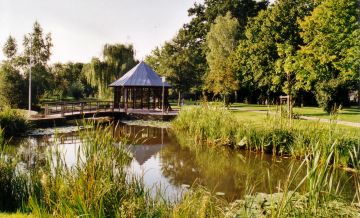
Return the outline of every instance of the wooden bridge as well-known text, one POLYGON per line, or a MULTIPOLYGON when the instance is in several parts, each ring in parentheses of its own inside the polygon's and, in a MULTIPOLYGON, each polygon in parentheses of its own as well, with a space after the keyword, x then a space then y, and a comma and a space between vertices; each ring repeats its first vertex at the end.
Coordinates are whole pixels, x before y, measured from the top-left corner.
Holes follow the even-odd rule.
POLYGON ((176 110, 167 111, 163 111, 159 109, 137 108, 127 108, 121 107, 124 105, 118 104, 116 108, 113 101, 75 101, 73 102, 47 102, 43 103, 42 109, 40 113, 30 117, 30 121, 37 123, 41 122, 45 123, 55 121, 63 121, 73 119, 78 119, 88 117, 95 117, 108 116, 113 117, 134 118, 139 119, 162 120, 169 120, 173 118, 177 115, 178 111, 176 110))

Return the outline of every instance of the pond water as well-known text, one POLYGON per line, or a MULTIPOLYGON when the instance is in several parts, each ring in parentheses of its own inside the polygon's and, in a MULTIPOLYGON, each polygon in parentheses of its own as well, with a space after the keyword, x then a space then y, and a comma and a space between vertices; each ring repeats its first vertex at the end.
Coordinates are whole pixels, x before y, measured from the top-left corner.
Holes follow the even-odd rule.
MULTIPOLYGON (((301 164, 300 160, 244 151, 237 151, 225 149, 202 149, 192 150, 180 144, 169 128, 147 127, 128 124, 119 125, 114 132, 114 137, 118 138, 125 134, 130 137, 132 145, 127 146, 133 157, 128 169, 133 175, 142 177, 144 184, 154 196, 159 190, 165 198, 172 199, 179 199, 184 192, 193 184, 199 184, 204 186, 214 193, 222 196, 227 200, 231 201, 242 198, 245 194, 261 192, 269 193, 281 191, 282 184, 286 181, 293 165, 293 174, 301 164)), ((32 149, 44 150, 55 147, 64 154, 64 158, 68 166, 75 164, 81 142, 75 127, 66 127, 55 131, 51 129, 43 130, 36 130, 35 133, 44 133, 48 135, 33 135, 13 141, 21 150, 28 162, 36 162, 31 154, 32 149), (56 137, 54 136, 54 132, 62 132, 56 137), (58 142, 54 144, 55 138, 58 138, 58 142)), ((344 184, 343 195, 349 197, 353 197, 355 188, 350 175, 339 169, 338 180, 344 184)), ((295 180, 295 185, 304 177, 304 170, 301 171, 295 180)))

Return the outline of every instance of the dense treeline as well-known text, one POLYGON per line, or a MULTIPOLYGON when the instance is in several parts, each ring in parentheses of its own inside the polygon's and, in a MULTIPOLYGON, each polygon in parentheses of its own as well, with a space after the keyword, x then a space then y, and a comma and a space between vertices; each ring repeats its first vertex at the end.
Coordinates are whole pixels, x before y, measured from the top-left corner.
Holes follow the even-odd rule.
POLYGON ((345 106, 349 105, 349 93, 359 92, 360 86, 360 79, 359 70, 360 58, 359 0, 278 0, 270 5, 268 1, 236 0, 219 1, 215 0, 205 0, 203 4, 195 4, 188 12, 192 18, 190 22, 184 26, 172 40, 164 44, 161 48, 156 48, 146 61, 160 73, 167 76, 179 95, 184 94, 197 98, 203 92, 207 97, 227 99, 229 97, 253 103, 270 102, 276 103, 280 95, 289 95, 292 102, 303 104, 318 104, 328 112, 335 106, 341 105, 345 106))
POLYGON ((102 58, 93 58, 90 63, 61 63, 49 64, 52 46, 53 46, 50 32, 45 35, 39 23, 35 22, 32 32, 24 36, 23 44, 23 52, 19 53, 18 44, 11 35, 3 46, 3 52, 6 58, 0 65, 0 108, 7 106, 14 108, 26 108, 28 104, 28 93, 30 69, 31 69, 32 93, 32 105, 35 110, 40 101, 76 99, 87 98, 108 98, 112 92, 106 86, 111 82, 121 76, 136 64, 134 57, 134 50, 132 45, 113 44, 115 45, 106 44, 103 49, 103 53, 102 58))

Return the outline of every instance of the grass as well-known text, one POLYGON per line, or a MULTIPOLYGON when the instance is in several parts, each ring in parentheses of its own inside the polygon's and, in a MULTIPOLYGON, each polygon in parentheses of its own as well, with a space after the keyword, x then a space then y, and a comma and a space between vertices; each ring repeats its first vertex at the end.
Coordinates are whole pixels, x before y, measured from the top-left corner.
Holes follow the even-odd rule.
MULTIPOLYGON (((329 119, 332 117, 320 108, 316 107, 294 107, 294 113, 305 116, 329 119)), ((343 108, 338 112, 338 116, 337 119, 339 120, 351 122, 360 122, 360 109, 354 106, 350 108, 343 108)), ((275 111, 277 107, 273 106, 259 105, 252 104, 248 104, 236 103, 231 106, 242 110, 253 111, 275 111)))

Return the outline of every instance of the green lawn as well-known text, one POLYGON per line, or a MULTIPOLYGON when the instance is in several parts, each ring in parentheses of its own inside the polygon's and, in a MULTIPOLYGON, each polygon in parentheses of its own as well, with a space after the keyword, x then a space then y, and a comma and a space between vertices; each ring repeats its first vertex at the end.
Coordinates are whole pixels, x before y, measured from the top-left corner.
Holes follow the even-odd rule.
MULTIPOLYGON (((320 108, 314 107, 302 107, 304 108, 295 107, 294 109, 294 113, 305 116, 321 118, 330 119, 330 115, 325 112, 320 108)), ((347 121, 352 122, 360 122, 360 109, 356 107, 353 107, 349 108, 344 108, 340 110, 336 118, 339 120, 347 121)), ((271 110, 269 111, 274 111, 276 110, 276 106, 257 105, 251 104, 247 104, 237 103, 232 105, 232 107, 238 108, 242 110, 266 111, 271 110)))
MULTIPOLYGON (((242 111, 238 110, 240 111, 233 111, 234 117, 241 121, 246 122, 250 122, 254 124, 259 126, 263 125, 267 118, 267 114, 265 113, 260 113, 248 111, 242 111)), ((298 128, 306 128, 310 125, 315 125, 320 126, 323 128, 329 128, 331 124, 312 120, 305 120, 295 119, 291 122, 298 128)), ((335 126, 337 129, 342 131, 349 132, 357 133, 359 132, 359 128, 339 124, 335 126)), ((273 114, 269 114, 269 116, 274 116, 273 114)))

